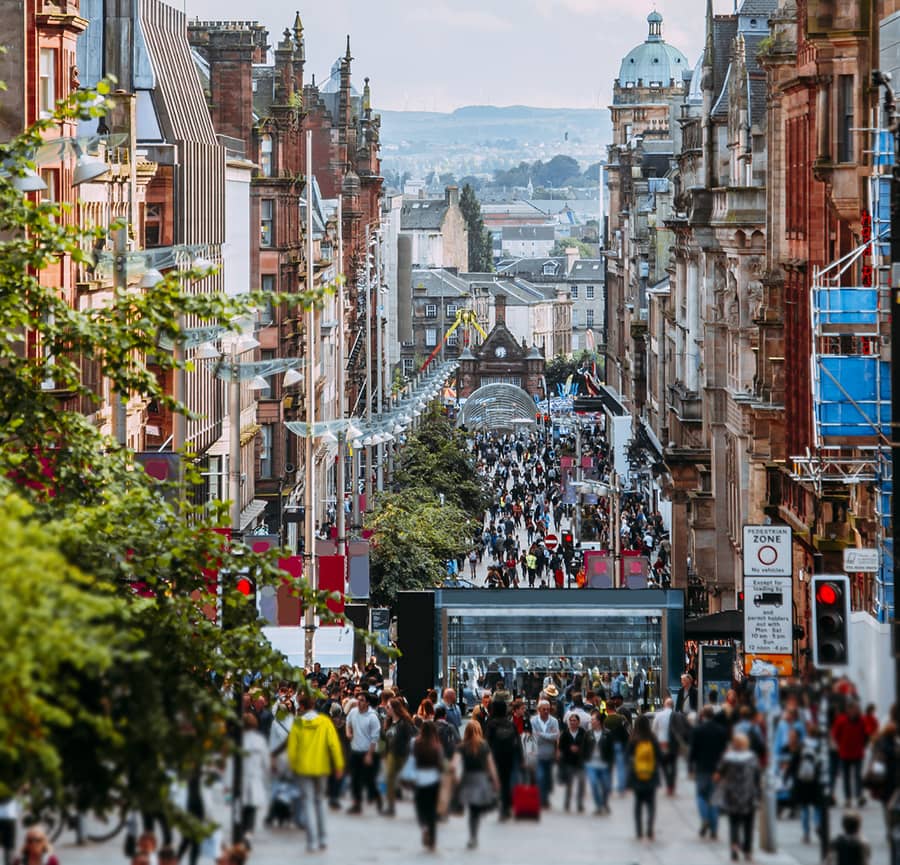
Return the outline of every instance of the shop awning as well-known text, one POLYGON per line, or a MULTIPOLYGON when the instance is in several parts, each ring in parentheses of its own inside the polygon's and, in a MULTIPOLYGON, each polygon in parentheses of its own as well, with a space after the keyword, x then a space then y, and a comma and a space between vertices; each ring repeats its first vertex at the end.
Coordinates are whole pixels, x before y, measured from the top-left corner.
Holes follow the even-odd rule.
POLYGON ((744 632, 743 613, 737 610, 729 610, 685 620, 685 640, 722 639, 733 639, 742 640, 744 632))

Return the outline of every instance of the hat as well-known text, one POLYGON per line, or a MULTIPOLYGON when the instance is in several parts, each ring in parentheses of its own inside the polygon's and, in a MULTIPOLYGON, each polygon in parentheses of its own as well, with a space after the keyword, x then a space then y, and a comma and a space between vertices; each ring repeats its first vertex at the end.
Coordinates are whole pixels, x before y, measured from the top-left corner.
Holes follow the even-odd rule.
POLYGON ((544 690, 545 694, 551 697, 558 697, 559 693, 558 689, 555 685, 551 683, 544 690))

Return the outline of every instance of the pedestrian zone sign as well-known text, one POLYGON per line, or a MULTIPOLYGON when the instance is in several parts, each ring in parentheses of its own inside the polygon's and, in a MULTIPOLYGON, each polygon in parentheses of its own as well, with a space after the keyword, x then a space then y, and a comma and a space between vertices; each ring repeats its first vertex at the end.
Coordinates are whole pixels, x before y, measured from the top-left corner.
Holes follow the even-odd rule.
POLYGON ((792 576, 792 529, 786 526, 743 526, 743 570, 745 576, 792 576))

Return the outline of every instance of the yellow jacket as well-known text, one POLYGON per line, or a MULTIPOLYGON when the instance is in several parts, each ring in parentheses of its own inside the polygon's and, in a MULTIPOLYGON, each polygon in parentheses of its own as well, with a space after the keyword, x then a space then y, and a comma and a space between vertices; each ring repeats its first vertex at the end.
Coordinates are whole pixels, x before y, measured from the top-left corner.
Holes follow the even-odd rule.
POLYGON ((287 740, 287 754, 289 765, 296 774, 307 776, 327 776, 333 773, 342 773, 344 768, 344 757, 339 737, 332 721, 324 715, 317 713, 314 717, 300 716, 295 718, 287 740))

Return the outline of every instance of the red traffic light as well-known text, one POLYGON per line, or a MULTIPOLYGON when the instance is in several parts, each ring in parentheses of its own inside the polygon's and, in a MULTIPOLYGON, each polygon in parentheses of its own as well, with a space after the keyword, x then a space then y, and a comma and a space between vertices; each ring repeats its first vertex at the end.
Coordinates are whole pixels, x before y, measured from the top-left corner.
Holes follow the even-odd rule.
POLYGON ((571 544, 573 540, 573 536, 571 532, 564 532, 562 536, 562 540, 564 544, 571 544))
POLYGON ((254 588, 252 581, 246 577, 242 577, 237 580, 236 587, 237 591, 248 597, 253 594, 254 588))
POLYGON ((816 591, 816 599, 818 603, 830 606, 837 603, 840 596, 838 588, 832 583, 823 582, 818 585, 816 591))

